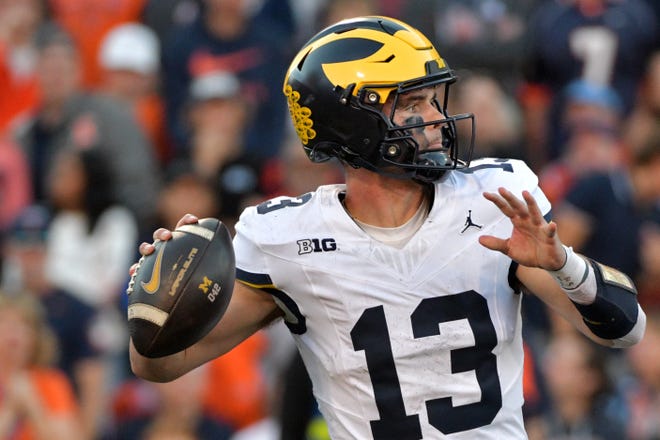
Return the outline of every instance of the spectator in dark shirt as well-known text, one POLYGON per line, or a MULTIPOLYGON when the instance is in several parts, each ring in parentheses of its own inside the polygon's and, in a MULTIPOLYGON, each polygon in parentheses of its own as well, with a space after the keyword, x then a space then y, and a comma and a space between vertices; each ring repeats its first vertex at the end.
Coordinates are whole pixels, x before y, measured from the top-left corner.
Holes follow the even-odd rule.
POLYGON ((658 24, 652 11, 643 0, 612 1, 608 0, 575 0, 567 1, 551 0, 543 3, 535 12, 528 27, 527 44, 527 54, 523 64, 525 85, 519 96, 525 110, 527 129, 527 145, 530 149, 529 158, 533 160, 532 166, 538 169, 561 153, 562 140, 559 126, 563 110, 562 93, 567 85, 576 80, 581 80, 603 87, 610 87, 620 96, 624 116, 629 113, 636 98, 637 89, 646 64, 652 52, 659 44, 658 24))
MULTIPOLYGON (((637 152, 629 166, 623 166, 607 173, 596 173, 579 180, 566 196, 565 203, 559 206, 555 215, 556 221, 562 225, 561 234, 566 244, 589 257, 616 268, 638 279, 647 271, 657 272, 660 262, 642 258, 643 245, 652 238, 643 238, 643 234, 660 234, 660 152, 660 136, 654 136, 646 146, 637 152)), ((646 300, 644 292, 640 292, 640 303, 646 300)))
POLYGON ((255 101, 258 109, 252 121, 246 128, 246 150, 253 158, 264 161, 277 155, 283 138, 286 108, 281 89, 287 61, 286 47, 279 38, 273 38, 273 31, 277 34, 279 27, 269 26, 266 19, 258 23, 252 20, 246 1, 204 0, 201 16, 190 25, 173 30, 171 37, 164 43, 163 58, 164 94, 166 98, 166 109, 168 124, 175 142, 178 156, 188 156, 190 135, 185 126, 185 105, 187 101, 189 88, 194 79, 205 75, 212 71, 225 71, 236 75, 241 81, 241 93, 255 101))

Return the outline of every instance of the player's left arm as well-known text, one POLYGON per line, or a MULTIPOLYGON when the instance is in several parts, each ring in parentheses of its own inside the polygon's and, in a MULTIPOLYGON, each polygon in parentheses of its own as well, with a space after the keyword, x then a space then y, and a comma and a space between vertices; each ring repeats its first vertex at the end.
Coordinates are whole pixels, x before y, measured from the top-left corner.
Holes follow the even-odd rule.
POLYGON ((628 276, 619 271, 579 255, 562 244, 557 233, 557 225, 553 222, 548 223, 544 218, 533 196, 527 191, 523 191, 523 201, 505 188, 499 188, 498 193, 484 193, 484 197, 494 203, 512 222, 513 230, 510 238, 501 238, 485 235, 480 237, 479 242, 489 249, 502 252, 519 264, 516 275, 526 288, 543 300, 546 304, 570 321, 577 328, 593 340, 601 344, 614 347, 625 347, 635 344, 642 338, 645 328, 645 315, 638 303, 635 286, 628 276))

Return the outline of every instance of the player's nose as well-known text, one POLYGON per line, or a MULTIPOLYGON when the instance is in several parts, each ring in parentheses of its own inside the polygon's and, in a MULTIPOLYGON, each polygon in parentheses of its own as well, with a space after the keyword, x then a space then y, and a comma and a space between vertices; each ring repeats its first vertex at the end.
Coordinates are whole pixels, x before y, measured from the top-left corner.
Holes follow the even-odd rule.
POLYGON ((425 123, 433 123, 429 125, 435 128, 442 126, 442 120, 446 118, 443 113, 434 105, 429 105, 425 110, 423 117, 425 123))

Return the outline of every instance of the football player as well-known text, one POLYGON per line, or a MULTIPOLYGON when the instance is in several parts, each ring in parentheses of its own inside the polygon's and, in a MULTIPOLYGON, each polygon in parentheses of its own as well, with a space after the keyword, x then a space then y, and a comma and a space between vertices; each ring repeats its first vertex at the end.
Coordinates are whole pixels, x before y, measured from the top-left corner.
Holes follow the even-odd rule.
MULTIPOLYGON (((595 342, 612 347, 626 347, 641 340, 646 318, 637 303, 635 287, 625 274, 578 255, 560 242, 557 225, 549 220, 551 206, 538 185, 538 178, 522 161, 501 159, 470 160, 473 138, 459 139, 459 124, 466 124, 474 134, 472 114, 451 115, 447 109, 448 91, 456 77, 425 36, 401 21, 384 17, 358 17, 329 26, 306 43, 290 65, 283 88, 295 128, 312 163, 337 158, 345 168, 345 184, 328 185, 296 197, 279 197, 246 209, 237 224, 234 242, 237 281, 227 312, 207 337, 180 353, 152 360, 141 356, 131 347, 132 368, 137 375, 152 381, 168 381, 222 354, 276 319, 283 319, 293 335, 313 383, 314 394, 334 439, 421 439, 525 438, 522 414, 523 349, 521 331, 521 291, 532 292, 595 342)), ((158 228, 153 238, 167 241, 172 232, 158 228)), ((152 243, 139 246, 142 254, 154 252, 152 243)), ((187 214, 178 224, 195 222, 198 218, 187 214)))

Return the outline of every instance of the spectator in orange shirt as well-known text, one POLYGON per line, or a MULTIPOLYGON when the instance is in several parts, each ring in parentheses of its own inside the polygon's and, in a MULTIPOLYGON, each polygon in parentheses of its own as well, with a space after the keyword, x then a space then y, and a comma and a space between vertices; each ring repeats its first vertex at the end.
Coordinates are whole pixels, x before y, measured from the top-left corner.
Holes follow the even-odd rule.
POLYGON ((31 111, 36 104, 39 96, 35 76, 35 70, 37 55, 37 50, 34 44, 34 37, 45 16, 44 2, 40 0, 0 0, 0 97, 0 134, 5 133, 12 128, 18 118, 31 111))
POLYGON ((98 54, 102 41, 109 30, 121 23, 139 21, 146 0, 48 0, 54 20, 68 31, 72 36, 80 51, 83 64, 83 84, 88 88, 96 88, 100 81, 100 70, 98 64, 98 54))
POLYGON ((244 429, 265 419, 268 413, 268 389, 261 368, 262 361, 267 349, 267 338, 263 332, 258 332, 223 356, 215 359, 209 363, 208 382, 204 396, 204 405, 209 414, 226 421, 237 431, 244 429))
POLYGON ((72 387, 62 372, 48 366, 53 358, 55 342, 45 323, 41 310, 35 299, 28 295, 18 294, 14 296, 0 293, 0 385, 0 438, 16 440, 62 439, 73 440, 82 438, 78 416, 78 410, 72 387))

